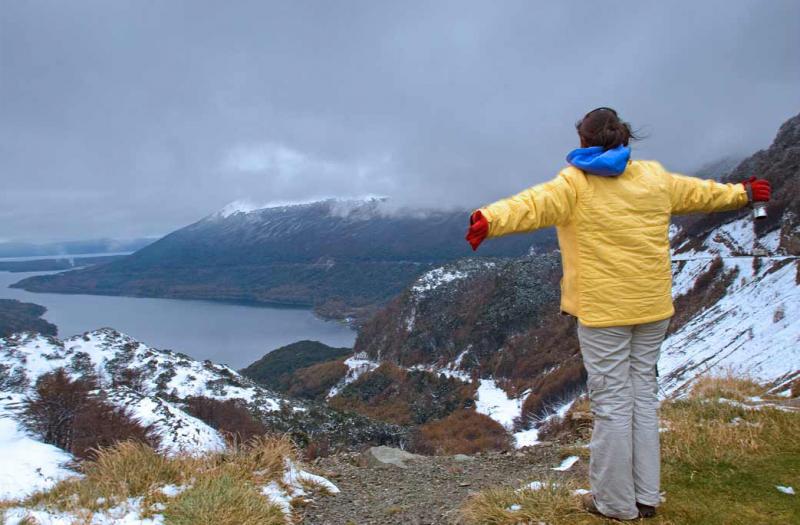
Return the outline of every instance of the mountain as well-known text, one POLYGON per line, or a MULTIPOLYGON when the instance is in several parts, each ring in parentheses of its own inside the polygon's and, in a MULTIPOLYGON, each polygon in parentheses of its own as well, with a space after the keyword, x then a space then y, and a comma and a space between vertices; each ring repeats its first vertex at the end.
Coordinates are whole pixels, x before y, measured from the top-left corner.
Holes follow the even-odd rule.
MULTIPOLYGON (((29 278, 15 285, 30 291, 202 299, 315 307, 323 316, 342 317, 358 313, 358 309, 382 303, 399 292, 418 275, 445 262, 469 255, 470 249, 464 239, 467 211, 390 210, 383 199, 351 200, 330 199, 311 203, 254 209, 232 206, 177 231, 125 258, 102 266, 59 274, 29 278)), ((496 256, 519 256, 533 248, 547 250, 555 244, 553 232, 541 232, 536 234, 512 237, 492 244, 487 253, 496 256)))
MULTIPOLYGON (((518 444, 535 438, 535 427, 554 414, 564 414, 585 380, 573 318, 558 313, 559 260, 554 253, 511 259, 463 259, 426 272, 360 327, 354 350, 361 364, 356 377, 363 382, 385 363, 407 370, 425 370, 476 384, 475 407, 517 433, 518 444)), ((800 377, 800 191, 800 114, 783 124, 771 146, 742 161, 724 180, 736 182, 755 174, 771 181, 774 193, 767 220, 754 223, 749 210, 678 218, 670 229, 673 255, 673 293, 676 311, 663 347, 659 367, 662 396, 680 396, 687 392, 696 378, 702 374, 734 371, 770 385, 772 393, 787 393, 800 377)))

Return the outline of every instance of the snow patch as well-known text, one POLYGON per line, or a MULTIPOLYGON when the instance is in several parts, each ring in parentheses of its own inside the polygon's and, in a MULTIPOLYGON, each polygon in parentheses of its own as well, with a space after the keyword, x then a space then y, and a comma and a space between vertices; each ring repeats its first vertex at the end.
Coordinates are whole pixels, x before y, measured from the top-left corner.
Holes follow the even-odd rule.
POLYGON ((348 368, 346 375, 335 385, 328 392, 327 397, 330 398, 336 395, 349 384, 357 380, 360 376, 377 368, 381 364, 368 358, 366 353, 357 353, 343 362, 348 368))
POLYGON ((513 434, 516 449, 525 447, 532 446, 539 444, 538 435, 539 437, 539 432, 537 428, 531 428, 531 429, 519 431, 513 434))
POLYGON ((495 380, 491 379, 481 379, 477 390, 476 411, 490 417, 499 423, 508 430, 512 430, 514 425, 514 419, 521 415, 521 410, 524 399, 524 395, 516 399, 509 398, 505 391, 498 386, 495 380))
POLYGON ((570 456, 565 458, 558 467, 553 467, 551 470, 564 472, 568 470, 579 460, 579 456, 570 456))
POLYGON ((18 499, 23 498, 35 492, 52 488, 58 481, 77 474, 64 466, 72 460, 72 456, 59 448, 32 439, 11 418, 4 406, 0 411, 0 500, 18 499))
POLYGON ((414 292, 420 294, 433 290, 444 284, 448 283, 468 277, 468 273, 455 270, 447 270, 443 266, 429 271, 422 275, 410 289, 414 292))

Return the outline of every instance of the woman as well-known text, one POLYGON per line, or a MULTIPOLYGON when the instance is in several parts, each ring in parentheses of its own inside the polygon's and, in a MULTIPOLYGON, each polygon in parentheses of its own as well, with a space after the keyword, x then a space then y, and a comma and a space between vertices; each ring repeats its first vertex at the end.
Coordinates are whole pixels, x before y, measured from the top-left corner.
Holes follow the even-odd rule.
POLYGON ((584 364, 588 373, 587 385, 595 421, 591 445, 590 478, 592 492, 582 500, 587 510, 610 518, 627 519, 653 516, 660 499, 659 489, 660 471, 656 362, 673 310, 671 291, 671 267, 668 230, 672 214, 734 210, 756 201, 770 200, 769 182, 753 178, 742 183, 727 184, 669 173, 656 161, 630 160, 629 141, 635 138, 629 125, 621 120, 613 109, 603 107, 591 111, 576 125, 581 146, 567 155, 568 166, 554 179, 473 212, 467 239, 475 251, 482 240, 556 225, 562 259, 561 310, 578 318, 578 335, 584 364))

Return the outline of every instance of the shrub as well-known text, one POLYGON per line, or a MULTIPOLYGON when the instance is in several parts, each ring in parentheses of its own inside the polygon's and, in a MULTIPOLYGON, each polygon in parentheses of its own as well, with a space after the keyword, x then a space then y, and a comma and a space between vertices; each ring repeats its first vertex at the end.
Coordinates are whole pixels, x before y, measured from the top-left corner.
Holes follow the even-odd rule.
POLYGON ((117 370, 116 369, 112 377, 112 386, 124 386, 141 393, 144 389, 144 376, 140 369, 126 368, 122 368, 117 370))
POLYGON ((418 428, 412 440, 412 448, 417 452, 431 455, 436 454, 473 454, 477 452, 489 450, 506 450, 512 447, 512 439, 503 426, 489 417, 472 410, 462 409, 454 412, 442 420, 430 422, 418 428))
POLYGON ((254 437, 264 435, 268 429, 254 417, 241 401, 235 400, 228 400, 222 401, 206 397, 198 396, 186 398, 186 408, 187 412, 203 421, 213 428, 227 435, 229 440, 241 442, 247 441, 254 437))
POLYGON ((93 393, 97 386, 94 377, 84 377, 73 381, 62 368, 53 372, 43 375, 37 380, 34 394, 23 401, 22 410, 22 419, 27 428, 41 437, 44 442, 52 444, 70 452, 80 459, 85 459, 93 455, 95 449, 110 446, 120 441, 132 440, 157 446, 157 438, 150 432, 150 428, 142 425, 123 409, 112 406, 93 393))

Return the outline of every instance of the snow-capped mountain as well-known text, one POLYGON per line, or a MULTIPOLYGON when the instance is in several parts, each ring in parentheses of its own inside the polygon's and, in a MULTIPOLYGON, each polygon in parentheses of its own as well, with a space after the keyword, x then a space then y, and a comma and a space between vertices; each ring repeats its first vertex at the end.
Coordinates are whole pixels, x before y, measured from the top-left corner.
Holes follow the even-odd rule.
MULTIPOLYGON (((235 203, 193 224, 174 232, 130 256, 104 265, 55 275, 39 276, 22 281, 18 286, 33 291, 203 299, 314 306, 324 315, 338 317, 349 315, 348 309, 377 305, 398 293, 418 275, 445 262, 469 255, 471 249, 463 240, 469 213, 465 210, 431 211, 389 209, 384 199, 372 198, 363 200, 330 199, 322 201, 265 207, 235 203)), ((516 256, 525 254, 533 245, 545 250, 555 245, 552 231, 513 237, 492 244, 486 253, 497 256, 516 256)))

